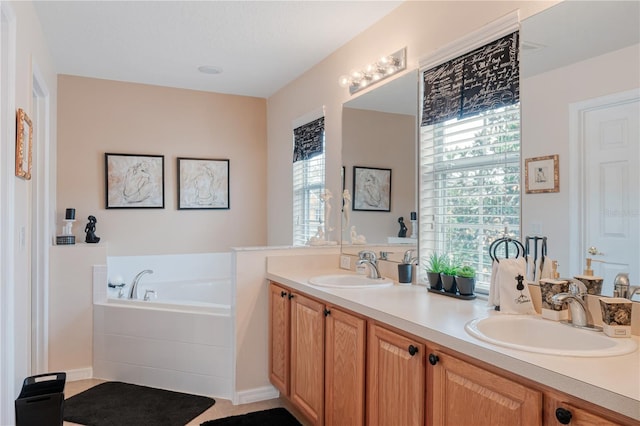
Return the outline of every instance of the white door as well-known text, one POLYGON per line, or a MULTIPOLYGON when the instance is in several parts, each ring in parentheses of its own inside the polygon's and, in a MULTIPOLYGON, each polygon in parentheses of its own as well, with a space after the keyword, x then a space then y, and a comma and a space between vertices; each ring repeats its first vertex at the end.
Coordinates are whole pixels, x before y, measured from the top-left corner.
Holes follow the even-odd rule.
POLYGON ((604 277, 603 294, 612 295, 614 278, 618 272, 628 272, 632 284, 640 285, 640 136, 639 126, 640 114, 638 94, 629 98, 615 101, 604 100, 602 104, 598 102, 582 112, 584 167, 582 175, 584 179, 583 193, 584 223, 583 256, 595 259, 591 266, 595 275, 604 277), (591 247, 597 254, 588 255, 591 247))

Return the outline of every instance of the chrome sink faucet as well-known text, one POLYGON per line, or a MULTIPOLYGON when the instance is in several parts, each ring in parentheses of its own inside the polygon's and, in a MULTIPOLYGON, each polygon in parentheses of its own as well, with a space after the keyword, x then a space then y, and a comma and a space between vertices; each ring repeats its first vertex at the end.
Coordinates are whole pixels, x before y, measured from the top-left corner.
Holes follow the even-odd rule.
POLYGON ((129 299, 137 299, 137 286, 143 275, 148 274, 153 274, 153 270, 151 270, 147 269, 140 272, 135 276, 132 282, 129 295, 129 299))
POLYGON ((569 324, 575 327, 583 328, 593 330, 598 330, 598 328, 593 326, 593 322, 584 298, 587 293, 585 285, 579 281, 574 281, 569 284, 569 293, 560 293, 553 296, 551 301, 556 305, 562 305, 567 303, 571 314, 571 322, 569 324))
POLYGON ((358 260, 357 265, 368 265, 369 269, 369 273, 368 277, 372 279, 380 279, 380 274, 377 265, 377 259, 376 254, 372 251, 367 250, 363 250, 358 253, 360 259, 358 260))

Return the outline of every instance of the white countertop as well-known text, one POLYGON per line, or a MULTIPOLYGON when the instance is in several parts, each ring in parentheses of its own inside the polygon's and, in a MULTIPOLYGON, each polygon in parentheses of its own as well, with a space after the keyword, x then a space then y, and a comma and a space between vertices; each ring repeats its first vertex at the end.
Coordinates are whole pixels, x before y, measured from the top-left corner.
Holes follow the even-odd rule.
MULTIPOLYGON (((312 264, 298 265, 294 262, 268 258, 267 278, 328 302, 398 328, 417 336, 550 387, 633 418, 640 421, 640 350, 623 356, 590 358, 547 355, 527 352, 505 348, 483 342, 467 334, 463 326, 470 320, 491 315, 505 315, 494 311, 485 300, 461 300, 428 292, 425 286, 411 285, 396 285, 384 288, 348 289, 319 287, 308 284, 309 277, 327 274, 343 274, 349 272, 326 264, 312 264)), ((637 344, 640 339, 634 335, 637 344)))

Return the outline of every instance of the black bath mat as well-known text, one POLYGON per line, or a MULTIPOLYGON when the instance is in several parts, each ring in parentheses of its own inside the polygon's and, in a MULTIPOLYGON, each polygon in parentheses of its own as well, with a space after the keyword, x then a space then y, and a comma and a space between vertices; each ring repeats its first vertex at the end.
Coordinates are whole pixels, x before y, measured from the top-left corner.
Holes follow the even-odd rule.
POLYGON ((200 424, 202 426, 301 426, 300 422, 283 407, 254 412, 242 415, 233 416, 214 420, 210 420, 200 424))
POLYGON ((182 426, 215 404, 215 400, 207 397, 118 382, 105 382, 65 400, 64 405, 64 420, 84 425, 97 426, 141 426, 145 425, 182 426))

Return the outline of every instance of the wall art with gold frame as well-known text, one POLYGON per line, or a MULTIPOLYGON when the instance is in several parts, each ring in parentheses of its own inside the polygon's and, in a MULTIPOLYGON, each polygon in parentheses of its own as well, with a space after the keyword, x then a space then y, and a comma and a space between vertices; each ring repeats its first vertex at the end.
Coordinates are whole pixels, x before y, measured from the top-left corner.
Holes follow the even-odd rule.
POLYGON ((525 159, 525 187, 526 193, 546 193, 559 192, 559 155, 552 155, 525 159))
POLYGON ((17 126, 16 131, 16 169, 15 173, 17 177, 23 178, 27 180, 31 179, 32 165, 32 156, 33 132, 32 123, 25 111, 21 108, 17 109, 16 122, 17 126))

